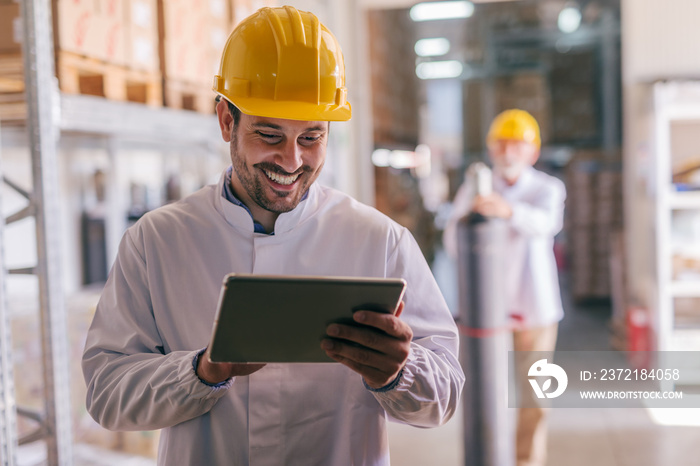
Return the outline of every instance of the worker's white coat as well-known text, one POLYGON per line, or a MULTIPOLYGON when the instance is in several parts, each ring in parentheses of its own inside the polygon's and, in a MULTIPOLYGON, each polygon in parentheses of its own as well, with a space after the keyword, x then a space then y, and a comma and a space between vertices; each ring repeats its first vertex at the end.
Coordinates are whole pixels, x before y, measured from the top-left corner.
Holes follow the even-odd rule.
POLYGON ((294 210, 279 216, 273 236, 254 233, 250 214, 222 197, 223 177, 219 184, 206 187, 184 200, 151 212, 126 232, 88 335, 82 366, 88 386, 87 407, 92 416, 105 428, 117 430, 162 430, 158 464, 165 465, 389 465, 389 454, 385 422, 387 417, 418 426, 437 426, 448 420, 456 408, 464 378, 457 358, 458 338, 454 322, 418 246, 408 231, 379 213, 334 190, 313 184, 306 199, 294 210), (270 364, 250 376, 234 378, 228 386, 212 388, 199 381, 192 367, 193 355, 208 344, 223 276, 229 273, 402 277, 408 282, 402 319, 412 327, 414 334, 410 357, 398 387, 385 393, 372 393, 365 388, 360 376, 340 364, 270 364))
MULTIPOLYGON (((511 187, 500 176, 493 176, 493 191, 501 195, 511 206, 512 216, 508 221, 509 228, 508 243, 502 246, 505 259, 503 288, 506 295, 507 311, 510 315, 519 316, 519 326, 529 328, 550 325, 562 319, 563 313, 556 263, 553 248, 555 235, 563 228, 563 216, 566 193, 564 185, 560 180, 528 166, 511 187)), ((454 200, 452 212, 444 233, 444 245, 451 256, 457 258, 457 222, 471 210, 474 188, 468 180, 459 188, 454 200)))

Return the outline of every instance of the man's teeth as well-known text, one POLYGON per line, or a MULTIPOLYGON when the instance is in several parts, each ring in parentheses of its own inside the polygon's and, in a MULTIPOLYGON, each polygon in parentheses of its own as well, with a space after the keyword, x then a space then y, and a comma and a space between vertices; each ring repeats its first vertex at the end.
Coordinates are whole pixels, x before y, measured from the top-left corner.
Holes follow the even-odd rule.
POLYGON ((290 185, 295 182, 299 175, 300 174, 292 175, 283 175, 273 172, 265 170, 265 174, 273 181, 279 184, 284 185, 290 185))

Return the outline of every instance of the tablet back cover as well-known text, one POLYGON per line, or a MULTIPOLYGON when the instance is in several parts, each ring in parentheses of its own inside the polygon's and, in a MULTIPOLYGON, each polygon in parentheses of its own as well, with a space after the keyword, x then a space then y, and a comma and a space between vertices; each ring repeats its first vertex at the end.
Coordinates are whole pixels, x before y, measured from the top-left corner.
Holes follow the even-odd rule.
POLYGON ((215 362, 333 362, 320 347, 327 325, 333 322, 353 323, 352 314, 354 310, 371 310, 379 312, 394 312, 405 290, 405 281, 401 279, 375 279, 328 277, 284 277, 232 274, 226 277, 222 290, 211 345, 211 360, 215 362))

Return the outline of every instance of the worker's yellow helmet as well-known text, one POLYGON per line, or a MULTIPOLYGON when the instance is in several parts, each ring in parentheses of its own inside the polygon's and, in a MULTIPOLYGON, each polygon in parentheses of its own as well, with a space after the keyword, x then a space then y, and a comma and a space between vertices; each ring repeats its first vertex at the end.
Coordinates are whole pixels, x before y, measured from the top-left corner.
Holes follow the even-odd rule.
POLYGON ((487 137, 487 144, 501 139, 524 141, 535 145, 539 148, 541 145, 541 139, 539 126, 536 120, 531 114, 526 111, 518 109, 510 109, 501 113, 495 118, 490 127, 487 137))
POLYGON ((236 106, 244 113, 257 116, 310 121, 345 121, 351 118, 351 107, 347 100, 343 57, 339 43, 330 31, 312 13, 300 11, 290 6, 274 8, 264 7, 238 24, 229 37, 223 51, 219 72, 214 79, 213 90, 236 106))

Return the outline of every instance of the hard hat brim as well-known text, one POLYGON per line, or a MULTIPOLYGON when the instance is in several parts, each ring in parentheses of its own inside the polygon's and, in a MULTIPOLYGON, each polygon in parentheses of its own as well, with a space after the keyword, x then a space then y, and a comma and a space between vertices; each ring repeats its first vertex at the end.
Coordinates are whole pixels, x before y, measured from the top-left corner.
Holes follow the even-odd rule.
POLYGON ((309 103, 304 103, 296 101, 272 101, 265 99, 238 97, 234 100, 229 98, 222 93, 217 93, 228 101, 232 103, 242 112, 248 115, 272 118, 306 121, 347 121, 351 119, 351 106, 348 102, 341 106, 335 105, 321 105, 309 103))

